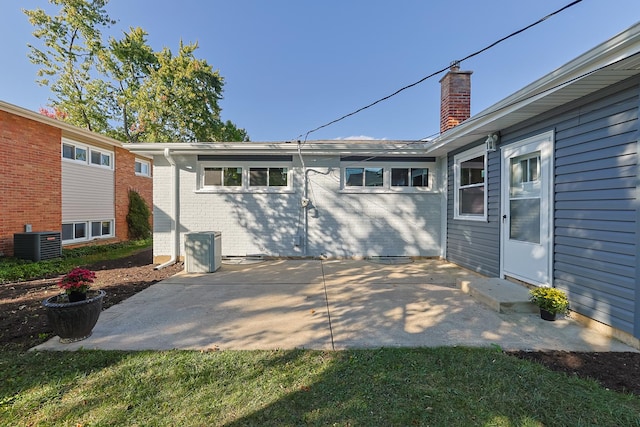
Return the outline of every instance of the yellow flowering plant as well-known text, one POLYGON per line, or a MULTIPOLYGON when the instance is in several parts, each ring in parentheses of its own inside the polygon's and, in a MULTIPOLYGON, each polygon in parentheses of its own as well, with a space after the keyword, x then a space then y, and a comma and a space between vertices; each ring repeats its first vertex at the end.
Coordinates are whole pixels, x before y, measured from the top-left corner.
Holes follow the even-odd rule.
POLYGON ((569 301, 565 292, 559 289, 550 287, 539 287, 534 289, 530 290, 530 301, 537 305, 541 309, 551 313, 564 315, 568 314, 569 308, 569 301))

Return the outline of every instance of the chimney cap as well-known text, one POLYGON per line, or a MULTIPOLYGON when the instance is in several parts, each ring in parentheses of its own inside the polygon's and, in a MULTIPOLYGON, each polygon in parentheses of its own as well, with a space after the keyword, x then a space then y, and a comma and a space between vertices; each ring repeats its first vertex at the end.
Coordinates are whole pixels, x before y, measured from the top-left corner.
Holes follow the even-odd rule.
POLYGON ((460 62, 459 60, 455 60, 450 63, 450 70, 453 71, 459 71, 460 69, 460 62))

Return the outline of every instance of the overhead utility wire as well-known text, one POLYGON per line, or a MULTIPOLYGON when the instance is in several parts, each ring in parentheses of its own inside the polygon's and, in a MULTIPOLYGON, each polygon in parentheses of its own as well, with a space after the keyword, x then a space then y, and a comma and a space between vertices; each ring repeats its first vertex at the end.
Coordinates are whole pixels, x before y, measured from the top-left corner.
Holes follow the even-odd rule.
MULTIPOLYGON (((640 51, 627 56, 610 63, 599 67, 543 90, 531 94, 523 98, 515 100, 495 110, 488 111, 487 113, 473 116, 465 120, 464 123, 470 123, 481 119, 496 112, 506 109, 535 97, 555 90, 600 71, 614 66, 630 58, 640 56, 640 51)), ((400 146, 387 149, 375 155, 372 155, 362 160, 353 161, 341 165, 346 166, 360 163, 364 161, 369 161, 377 158, 417 144, 428 144, 432 142, 430 139, 442 134, 440 131, 416 140, 410 140, 406 141, 400 146)), ((472 134, 471 135, 486 135, 483 133, 472 134)), ((627 69, 619 69, 619 71, 623 71, 627 69)))
MULTIPOLYGON (((402 92, 415 86, 431 78, 448 70, 451 66, 447 66, 426 76, 415 82, 401 88, 390 94, 356 110, 306 132, 306 134, 301 134, 296 138, 299 139, 304 135, 305 143, 309 134, 334 124, 359 113, 395 96, 402 92)), ((558 14, 571 7, 581 2, 583 0, 576 0, 549 14, 533 23, 514 32, 463 58, 453 63, 459 63, 474 57, 519 34, 543 22, 553 16, 558 14)))
MULTIPOLYGON (((610 63, 591 70, 570 79, 548 88, 531 94, 521 99, 517 99, 510 103, 504 105, 497 109, 488 111, 484 114, 479 114, 466 119, 463 123, 467 124, 481 119, 487 116, 512 107, 518 104, 529 100, 545 93, 554 91, 573 82, 577 81, 600 71, 614 66, 626 60, 640 55, 640 51, 639 51, 610 63)), ((422 138, 418 141, 425 143, 430 143, 429 139, 436 136, 441 133, 436 133, 422 138)), ((630 71, 626 69, 618 69, 618 71, 630 71)), ((483 133, 476 135, 485 135, 483 133)))

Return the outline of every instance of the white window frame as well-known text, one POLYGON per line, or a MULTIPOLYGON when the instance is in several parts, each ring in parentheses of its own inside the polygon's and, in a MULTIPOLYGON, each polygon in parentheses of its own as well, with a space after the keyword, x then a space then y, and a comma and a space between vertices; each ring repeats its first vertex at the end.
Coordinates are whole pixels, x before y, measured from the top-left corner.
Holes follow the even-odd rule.
POLYGON ((113 170, 114 166, 114 153, 106 150, 90 147, 90 151, 88 155, 88 161, 90 166, 113 170), (93 153, 99 153, 101 160, 100 164, 93 163, 92 158, 93 153), (109 157, 109 165, 102 164, 103 155, 109 157))
POLYGON ((206 161, 198 161, 197 174, 196 193, 293 193, 293 171, 291 162, 259 162, 255 161, 243 162, 228 162, 206 161), (242 168, 242 184, 239 186, 226 186, 222 185, 218 186, 204 186, 204 177, 205 168, 242 168), (287 186, 250 186, 250 168, 287 168, 287 186))
POLYGON ((114 226, 115 222, 114 219, 104 219, 100 220, 85 220, 67 221, 62 223, 62 226, 69 225, 73 226, 73 239, 63 239, 62 242, 63 245, 73 244, 91 241, 101 239, 107 239, 115 237, 115 231, 114 226), (110 234, 93 235, 92 230, 93 223, 101 223, 101 227, 105 222, 109 222, 110 234), (75 236, 76 226, 80 225, 84 225, 85 229, 85 237, 77 238, 75 236))
POLYGON ((87 165, 90 153, 88 146, 76 143, 75 142, 63 139, 61 146, 61 156, 63 161, 68 162, 79 164, 87 165), (73 148, 74 158, 69 158, 64 156, 64 149, 65 145, 73 148), (78 149, 85 150, 85 160, 80 159, 76 159, 76 152, 78 149))
POLYGON ((351 162, 347 161, 342 163, 340 170, 341 176, 340 193, 411 193, 434 192, 434 174, 436 162, 421 163, 405 162, 388 162, 384 164, 373 162, 351 162), (427 169, 427 174, 428 186, 420 187, 410 185, 406 186, 391 186, 391 177, 392 169, 427 169), (363 186, 347 186, 347 169, 361 168, 365 169, 370 168, 376 169, 380 167, 383 171, 383 179, 382 186, 366 186, 366 177, 363 177, 363 186))
POLYGON ((112 170, 115 168, 115 155, 113 151, 95 147, 77 142, 66 138, 62 138, 61 149, 61 157, 64 162, 66 162, 112 170), (74 157, 77 149, 83 149, 86 153, 86 160, 71 159, 64 156, 64 149, 66 145, 74 148, 74 157), (91 158, 93 152, 99 152, 102 160, 102 156, 109 156, 109 166, 92 163, 91 158))
POLYGON ((134 172, 136 176, 151 177, 151 165, 149 161, 144 160, 137 158, 135 158, 134 168, 134 172), (141 165, 141 172, 137 172, 135 167, 136 163, 141 165), (143 166, 146 166, 147 170, 145 174, 143 166))
POLYGON ((487 183, 488 179, 487 172, 487 153, 486 148, 483 144, 479 146, 458 154, 454 156, 454 219, 458 220, 481 221, 487 222, 488 198, 488 188, 487 183), (483 214, 464 214, 460 213, 460 202, 459 198, 461 171, 461 163, 480 156, 484 156, 484 160, 483 173, 484 173, 482 186, 484 187, 483 214))

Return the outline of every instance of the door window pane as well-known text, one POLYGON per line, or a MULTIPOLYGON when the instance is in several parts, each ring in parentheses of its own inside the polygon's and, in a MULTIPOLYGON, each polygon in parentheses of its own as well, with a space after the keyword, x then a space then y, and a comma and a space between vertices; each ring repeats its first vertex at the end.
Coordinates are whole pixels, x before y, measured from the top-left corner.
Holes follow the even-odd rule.
POLYGON ((510 197, 540 197, 540 192, 539 170, 540 166, 540 152, 530 154, 511 159, 510 197))
POLYGON ((510 202, 510 238, 515 240, 540 244, 540 198, 533 199, 512 199, 510 202))

